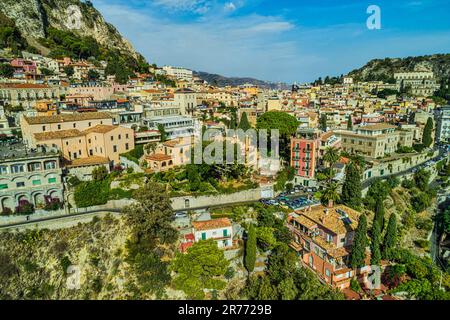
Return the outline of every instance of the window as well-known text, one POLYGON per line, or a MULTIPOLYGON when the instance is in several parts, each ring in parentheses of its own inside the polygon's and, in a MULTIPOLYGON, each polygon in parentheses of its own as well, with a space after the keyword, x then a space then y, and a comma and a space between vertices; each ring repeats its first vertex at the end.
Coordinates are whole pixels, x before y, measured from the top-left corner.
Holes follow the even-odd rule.
POLYGON ((8 185, 6 184, 0 184, 0 190, 8 189, 8 185))
POLYGON ((125 149, 128 150, 129 150, 129 145, 127 142, 125 145, 125 149))
POLYGON ((24 187, 25 186, 25 182, 17 182, 16 185, 17 188, 24 187))
POLYGON ((37 185, 41 185, 41 180, 33 180, 32 183, 34 186, 37 185))
POLYGON ((129 134, 126 134, 126 139, 130 138, 129 137, 129 134))
POLYGON ((115 144, 113 147, 113 152, 117 153, 115 152, 117 152, 117 147, 115 144))
POLYGON ((56 183, 57 181, 56 177, 52 177, 54 178, 49 178, 48 181, 48 183, 56 183))
POLYGON ((114 139, 114 137, 112 136, 110 138, 112 142, 114 139))
POLYGON ((119 134, 118 136, 118 140, 121 140, 121 135, 119 134))
POLYGON ((73 128, 76 128, 76 123, 73 123, 73 128))
POLYGON ((7 167, 5 166, 0 166, 0 174, 7 174, 8 172, 7 167))
POLYGON ((61 125, 59 123, 57 126, 58 130, 62 129, 61 128, 61 125))
POLYGON ((206 240, 206 233, 204 232, 201 234, 202 240, 206 240))
POLYGON ((329 276, 330 278, 331 274, 329 269, 325 269, 325 273, 328 278, 329 276))
POLYGON ((42 131, 46 131, 46 126, 42 126, 42 131))
POLYGON ((223 231, 223 236, 226 237, 228 236, 228 231, 229 230, 225 229, 223 231))
POLYGON ((12 165, 11 168, 11 173, 19 173, 24 172, 24 165, 22 164, 15 164, 17 165, 12 165))

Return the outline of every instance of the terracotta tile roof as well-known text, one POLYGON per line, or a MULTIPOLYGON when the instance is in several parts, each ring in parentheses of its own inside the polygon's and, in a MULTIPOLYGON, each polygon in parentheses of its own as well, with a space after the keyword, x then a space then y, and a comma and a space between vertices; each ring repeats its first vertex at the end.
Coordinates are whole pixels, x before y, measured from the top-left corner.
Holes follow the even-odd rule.
POLYGON ((119 127, 120 126, 110 125, 95 125, 97 126, 84 130, 85 133, 106 133, 115 129, 119 127))
POLYGON ((154 154, 146 157, 147 160, 156 161, 165 161, 170 160, 173 158, 169 155, 161 154, 154 154))
POLYGON ((26 121, 30 124, 40 124, 57 123, 64 122, 81 121, 85 120, 104 119, 112 119, 111 113, 105 112, 91 112, 89 113, 83 113, 63 114, 48 116, 24 117, 25 121, 26 121))
POLYGON ((66 166, 69 167, 74 167, 87 166, 105 164, 109 163, 109 162, 108 158, 97 156, 91 156, 91 157, 75 159, 70 162, 71 163, 66 166))
POLYGON ((337 234, 344 234, 349 231, 355 230, 358 224, 359 217, 361 213, 346 206, 342 205, 336 205, 332 208, 328 208, 322 205, 311 207, 311 211, 306 210, 302 211, 295 211, 300 216, 305 216, 316 223, 337 234), (352 223, 350 225, 345 223, 344 222, 337 210, 341 210, 346 213, 347 213, 348 217, 352 223))
POLYGON ((169 147, 173 147, 177 146, 180 142, 179 139, 172 139, 174 140, 170 140, 163 143, 163 145, 169 147))
POLYGON ((85 134, 76 129, 68 129, 70 130, 65 130, 49 132, 35 133, 34 136, 37 141, 50 140, 57 139, 61 139, 75 137, 82 136, 85 134))
POLYGON ((232 225, 230 220, 227 218, 217 218, 219 219, 215 219, 204 221, 196 221, 192 222, 192 224, 195 230, 198 231, 215 229, 229 227, 232 225))

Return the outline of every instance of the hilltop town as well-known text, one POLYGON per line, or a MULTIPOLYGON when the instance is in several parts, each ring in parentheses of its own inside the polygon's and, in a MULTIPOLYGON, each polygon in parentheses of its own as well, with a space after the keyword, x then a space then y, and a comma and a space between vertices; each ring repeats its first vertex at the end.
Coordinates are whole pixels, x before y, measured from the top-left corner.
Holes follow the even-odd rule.
MULTIPOLYGON (((395 64, 381 60, 343 76, 319 78, 315 82, 285 86, 245 84, 230 86, 206 82, 195 71, 179 66, 150 64, 129 45, 125 53, 101 39, 48 27, 39 40, 22 39, 20 25, 0 13, 0 105, 0 299, 185 299, 314 300, 318 299, 377 300, 448 300, 450 287, 450 158, 450 95, 448 71, 437 74, 424 62, 415 70, 395 70, 395 64), (252 137, 278 138, 278 147, 269 146, 268 157, 252 137), (197 147, 205 154, 209 149, 214 161, 195 161, 197 147)), ((120 45, 127 43, 109 28, 120 45)), ((91 2, 85 2, 86 10, 93 11, 91 2)))

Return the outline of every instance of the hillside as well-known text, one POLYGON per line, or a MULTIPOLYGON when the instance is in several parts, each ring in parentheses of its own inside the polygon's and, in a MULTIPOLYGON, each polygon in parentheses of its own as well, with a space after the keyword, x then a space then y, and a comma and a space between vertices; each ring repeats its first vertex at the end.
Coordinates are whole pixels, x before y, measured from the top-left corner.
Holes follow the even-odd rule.
POLYGON ((194 75, 205 81, 206 81, 210 84, 220 86, 218 87, 233 86, 238 86, 246 84, 250 84, 258 86, 263 88, 276 89, 286 89, 289 87, 284 83, 274 83, 247 77, 226 77, 221 75, 215 74, 199 71, 194 71, 194 75))
POLYGON ((400 58, 373 59, 361 68, 351 71, 348 75, 359 81, 379 81, 394 82, 393 77, 395 72, 422 71, 433 71, 439 80, 450 78, 450 54, 434 54, 434 55, 400 58))
POLYGON ((114 26, 106 22, 102 16, 92 5, 91 1, 69 0, 1 0, 0 5, 0 48, 7 47, 17 50, 28 50, 55 57, 67 55, 77 58, 84 58, 93 57, 99 60, 120 60, 131 69, 138 70, 146 64, 145 60, 120 33, 116 30, 114 26), (77 10, 81 12, 81 18, 74 20, 77 10), (73 11, 68 8, 79 8, 73 11))

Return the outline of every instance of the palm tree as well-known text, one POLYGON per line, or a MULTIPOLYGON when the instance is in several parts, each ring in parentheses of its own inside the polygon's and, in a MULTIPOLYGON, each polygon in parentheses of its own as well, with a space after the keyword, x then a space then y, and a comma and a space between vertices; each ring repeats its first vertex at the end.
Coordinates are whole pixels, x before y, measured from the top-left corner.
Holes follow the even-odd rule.
POLYGON ((324 157, 323 155, 323 160, 329 164, 327 165, 331 168, 340 158, 340 155, 338 149, 333 147, 328 147, 325 152, 324 157))
POLYGON ((332 206, 333 208, 333 203, 339 201, 340 197, 340 196, 337 189, 338 189, 338 184, 336 183, 330 183, 327 188, 323 191, 321 198, 322 204, 326 205, 331 208, 332 206))

